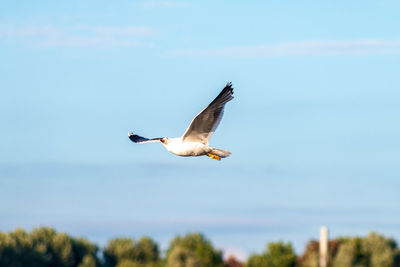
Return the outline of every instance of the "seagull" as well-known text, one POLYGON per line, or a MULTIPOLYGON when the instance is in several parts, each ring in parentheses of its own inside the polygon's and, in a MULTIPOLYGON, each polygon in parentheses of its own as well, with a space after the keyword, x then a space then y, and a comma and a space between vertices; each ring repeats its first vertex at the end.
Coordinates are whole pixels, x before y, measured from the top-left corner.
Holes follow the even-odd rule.
POLYGON ((168 151, 179 156, 187 157, 190 156, 202 156, 204 155, 216 160, 227 157, 232 153, 229 151, 211 147, 209 145, 209 140, 211 136, 215 131, 219 124, 222 118, 225 104, 233 99, 233 88, 230 82, 226 84, 226 85, 215 99, 194 118, 185 132, 182 137, 174 138, 162 137, 164 138, 153 138, 149 139, 132 133, 128 133, 129 139, 135 143, 161 142, 168 151))

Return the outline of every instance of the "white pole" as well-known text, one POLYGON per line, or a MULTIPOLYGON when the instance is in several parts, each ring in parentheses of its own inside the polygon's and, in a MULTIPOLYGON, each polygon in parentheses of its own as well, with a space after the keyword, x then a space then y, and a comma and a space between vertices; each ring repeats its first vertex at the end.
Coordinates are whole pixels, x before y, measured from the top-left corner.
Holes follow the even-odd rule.
POLYGON ((327 267, 328 259, 328 228, 324 226, 320 228, 320 235, 319 252, 320 256, 319 259, 320 267, 327 267))

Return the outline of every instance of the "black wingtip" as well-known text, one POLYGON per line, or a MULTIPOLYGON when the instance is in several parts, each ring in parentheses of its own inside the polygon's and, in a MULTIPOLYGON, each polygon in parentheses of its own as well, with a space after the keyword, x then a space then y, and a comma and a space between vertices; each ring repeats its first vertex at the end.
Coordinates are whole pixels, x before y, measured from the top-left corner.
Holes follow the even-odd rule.
POLYGON ((228 102, 234 98, 233 95, 233 89, 231 81, 230 83, 229 81, 219 94, 210 104, 211 105, 215 104, 218 100, 218 103, 223 104, 228 102))
POLYGON ((233 90, 234 88, 232 86, 232 82, 227 82, 226 86, 224 87, 223 91, 229 90, 231 93, 232 94, 233 94, 233 90))

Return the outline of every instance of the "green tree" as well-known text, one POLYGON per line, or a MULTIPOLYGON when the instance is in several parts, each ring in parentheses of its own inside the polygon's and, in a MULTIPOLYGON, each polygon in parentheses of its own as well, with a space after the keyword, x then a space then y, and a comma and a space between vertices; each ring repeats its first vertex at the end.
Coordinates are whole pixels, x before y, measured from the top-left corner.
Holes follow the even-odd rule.
POLYGON ((361 248, 364 255, 368 258, 368 262, 370 267, 388 267, 393 266, 396 254, 395 250, 397 246, 394 240, 386 238, 378 234, 374 233, 370 233, 367 237, 362 240, 361 248))
POLYGON ((42 262, 41 255, 34 250, 31 235, 22 229, 17 229, 13 232, 7 233, 0 235, 0 266, 13 266, 17 267, 22 266, 40 266, 42 262))
POLYGON ((188 248, 182 247, 176 244, 168 254, 166 267, 201 267, 205 265, 201 264, 200 259, 196 256, 194 252, 189 250, 188 248))
POLYGON ((249 267, 294 267, 296 263, 296 255, 290 243, 285 244, 282 242, 278 242, 276 243, 269 243, 266 250, 263 254, 259 255, 253 254, 248 260, 246 266, 249 267))
POLYGON ((136 244, 133 239, 127 238, 117 238, 110 240, 107 246, 103 252, 106 267, 123 266, 158 266, 160 259, 160 254, 158 246, 153 240, 148 237, 142 237, 136 244))
POLYGON ((108 267, 114 267, 120 262, 124 260, 128 260, 135 261, 135 247, 134 240, 129 238, 116 238, 111 240, 110 240, 107 246, 103 252, 104 257, 105 261, 105 265, 108 267))
POLYGON ((319 253, 319 242, 317 241, 312 240, 307 243, 306 248, 303 254, 299 259, 298 265, 301 267, 318 267, 319 265, 318 261, 319 253))
POLYGON ((255 254, 252 254, 248 259, 245 266, 248 267, 255 267, 270 266, 270 263, 268 258, 267 255, 263 254, 259 255, 255 254))
POLYGON ((158 246, 151 238, 147 237, 142 237, 137 243, 134 248, 135 260, 143 264, 145 264, 154 263, 159 261, 159 254, 160 254, 158 246))
POLYGON ((97 262, 95 258, 92 255, 88 254, 87 255, 86 254, 82 260, 82 262, 77 266, 80 267, 95 267, 97 266, 97 262))
POLYGON ((178 236, 174 239, 171 242, 169 250, 167 252, 167 263, 170 263, 170 254, 174 251, 175 247, 181 248, 174 252, 178 255, 189 255, 190 262, 194 266, 199 263, 201 267, 216 267, 223 266, 222 252, 218 250, 214 249, 210 241, 206 239, 203 235, 196 233, 192 233, 184 236, 178 236))
POLYGON ((145 266, 141 264, 136 261, 128 259, 124 259, 117 263, 116 267, 142 267, 145 266))
POLYGON ((90 243, 87 239, 81 238, 76 238, 72 239, 72 250, 75 258, 75 262, 81 262, 82 266, 79 267, 81 267, 86 266, 84 267, 95 266, 100 266, 99 260, 97 257, 97 253, 99 250, 97 245, 90 243))
POLYGON ((348 240, 342 240, 335 258, 334 257, 332 265, 333 267, 354 266, 357 262, 362 262, 361 257, 357 257, 359 254, 358 249, 359 251, 359 246, 357 240, 355 239, 350 239, 348 240))
POLYGON ((26 266, 39 267, 54 266, 67 267, 78 266, 86 255, 93 257, 95 266, 99 263, 96 258, 97 246, 90 244, 86 239, 76 239, 71 237, 64 233, 58 233, 52 228, 41 227, 34 229, 30 234, 21 229, 17 229, 13 232, 4 234, 0 233, 0 266, 15 266, 13 267, 26 266))
POLYGON ((338 238, 339 246, 338 251, 333 261, 332 267, 351 266, 385 267, 398 266, 399 264, 399 250, 396 243, 393 239, 387 238, 375 233, 370 233, 367 237, 363 238, 358 237, 350 238, 338 238))

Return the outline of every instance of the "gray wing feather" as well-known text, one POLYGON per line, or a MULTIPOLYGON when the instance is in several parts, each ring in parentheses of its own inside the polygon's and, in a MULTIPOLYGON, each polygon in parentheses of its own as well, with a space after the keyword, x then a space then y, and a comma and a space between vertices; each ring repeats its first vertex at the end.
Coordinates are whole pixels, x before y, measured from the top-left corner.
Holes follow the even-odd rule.
POLYGON ((190 125, 182 137, 183 141, 190 142, 199 142, 207 144, 210 137, 214 132, 218 126, 222 118, 225 104, 233 99, 233 88, 231 83, 228 83, 217 97, 204 109, 193 119, 190 125))

